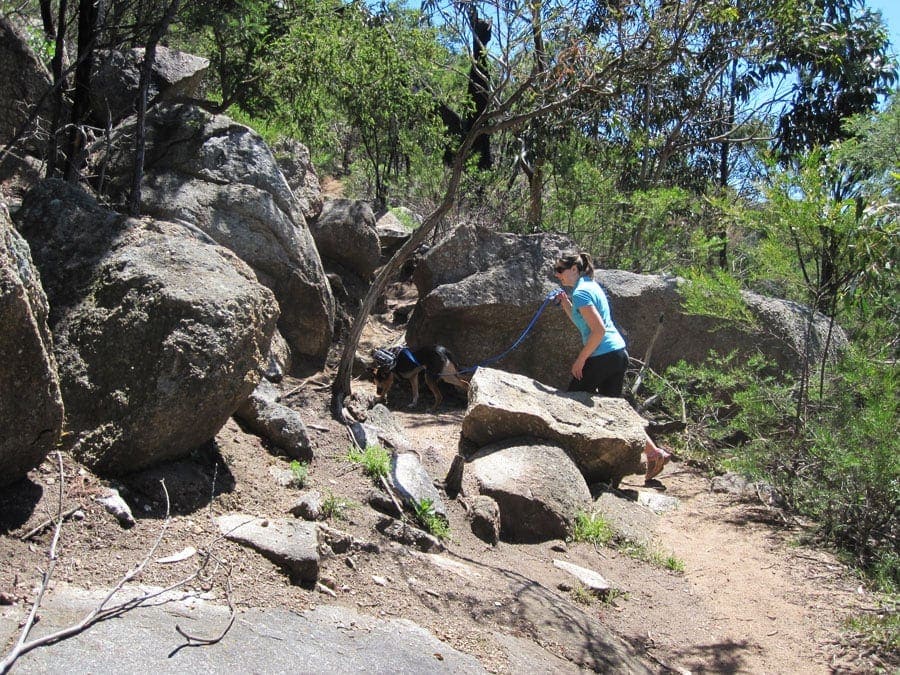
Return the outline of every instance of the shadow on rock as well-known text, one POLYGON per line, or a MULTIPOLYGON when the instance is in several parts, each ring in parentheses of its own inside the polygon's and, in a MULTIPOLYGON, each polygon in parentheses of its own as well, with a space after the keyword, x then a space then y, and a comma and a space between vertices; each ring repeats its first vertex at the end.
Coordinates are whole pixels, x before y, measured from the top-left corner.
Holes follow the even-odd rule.
POLYGON ((169 500, 169 515, 188 515, 208 506, 214 497, 233 491, 237 482, 225 462, 215 441, 211 441, 193 452, 189 458, 166 463, 148 470, 131 474, 121 480, 123 494, 132 508, 135 518, 159 519, 166 516, 166 492, 169 500))
POLYGON ((3 488, 0 498, 0 534, 5 535, 22 527, 32 515, 43 495, 43 488, 29 479, 22 479, 3 488))

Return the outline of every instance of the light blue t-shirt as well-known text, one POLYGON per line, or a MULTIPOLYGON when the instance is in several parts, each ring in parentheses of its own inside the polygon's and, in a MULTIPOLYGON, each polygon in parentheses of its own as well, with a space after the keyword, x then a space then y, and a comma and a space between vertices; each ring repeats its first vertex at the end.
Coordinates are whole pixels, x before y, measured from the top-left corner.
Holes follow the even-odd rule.
POLYGON ((572 292, 572 319, 582 335, 582 344, 586 343, 590 335, 590 329, 580 312, 581 307, 592 305, 596 308, 605 329, 603 340, 591 356, 596 356, 625 348, 625 341, 614 324, 606 295, 600 286, 588 276, 579 278, 572 292))

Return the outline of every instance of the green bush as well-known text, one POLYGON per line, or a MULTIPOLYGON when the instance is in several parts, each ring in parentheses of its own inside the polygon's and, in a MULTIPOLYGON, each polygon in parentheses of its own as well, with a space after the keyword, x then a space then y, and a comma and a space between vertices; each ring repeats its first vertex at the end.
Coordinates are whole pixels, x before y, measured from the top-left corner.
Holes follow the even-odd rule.
POLYGON ((724 358, 714 355, 701 367, 679 363, 660 377, 647 378, 646 386, 660 395, 664 406, 684 410, 688 420, 683 455, 702 461, 713 470, 732 470, 771 483, 789 506, 815 523, 815 536, 849 554, 879 588, 894 592, 900 585, 900 460, 896 448, 898 369, 893 362, 876 360, 851 351, 828 380, 821 396, 809 404, 807 418, 797 419, 795 386, 783 375, 776 380, 769 364, 759 357, 740 365, 734 354, 724 358))
POLYGON ((450 532, 449 525, 445 519, 435 511, 433 500, 424 497, 421 501, 415 503, 414 507, 417 518, 424 528, 431 534, 441 539, 445 539, 449 537, 450 532))
POLYGON ((386 449, 378 445, 369 445, 363 452, 355 447, 351 447, 348 452, 348 460, 354 463, 361 464, 365 474, 375 479, 382 477, 387 475, 390 463, 390 455, 386 449))
POLYGON ((309 471, 308 470, 308 464, 305 462, 301 462, 297 460, 292 460, 290 464, 290 469, 292 477, 292 483, 294 487, 300 488, 304 487, 308 478, 309 471))

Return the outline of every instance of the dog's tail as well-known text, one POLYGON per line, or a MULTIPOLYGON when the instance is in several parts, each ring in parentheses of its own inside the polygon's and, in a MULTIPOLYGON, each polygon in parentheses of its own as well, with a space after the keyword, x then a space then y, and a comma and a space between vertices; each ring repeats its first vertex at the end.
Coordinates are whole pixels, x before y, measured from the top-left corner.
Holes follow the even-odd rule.
POLYGON ((436 348, 454 367, 458 371, 460 370, 460 366, 458 361, 450 350, 443 346, 438 345, 436 348))

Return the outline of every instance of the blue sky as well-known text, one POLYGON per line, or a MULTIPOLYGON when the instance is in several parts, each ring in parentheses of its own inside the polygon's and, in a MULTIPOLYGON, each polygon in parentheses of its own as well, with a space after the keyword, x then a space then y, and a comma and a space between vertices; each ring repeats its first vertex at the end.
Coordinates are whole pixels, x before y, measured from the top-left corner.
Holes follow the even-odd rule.
POLYGON ((867 6, 873 9, 880 11, 884 20, 888 27, 892 46, 891 51, 896 55, 900 54, 900 1, 896 0, 867 0, 867 6))

